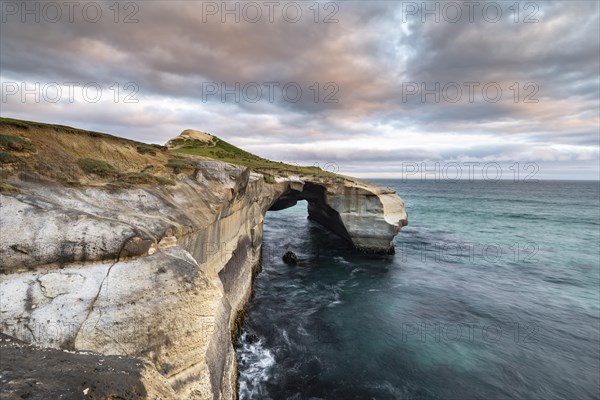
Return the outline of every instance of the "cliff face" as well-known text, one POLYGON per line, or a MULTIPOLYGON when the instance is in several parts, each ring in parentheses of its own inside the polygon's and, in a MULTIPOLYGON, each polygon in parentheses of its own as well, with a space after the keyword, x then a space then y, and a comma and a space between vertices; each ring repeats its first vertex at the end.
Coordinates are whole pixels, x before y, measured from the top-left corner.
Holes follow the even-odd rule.
MULTIPOLYGON (((144 184, 122 186, 95 184, 77 185, 15 166, 6 169, 11 190, 1 195, 0 252, 2 263, 0 312, 2 333, 42 347, 120 356, 141 360, 140 384, 145 394, 160 393, 161 398, 231 399, 236 397, 236 360, 231 337, 239 325, 241 312, 250 296, 253 276, 260 268, 262 225, 266 211, 289 207, 301 198, 309 201, 309 216, 366 251, 390 252, 392 239, 407 219, 401 199, 392 192, 355 180, 313 176, 277 176, 271 181, 248 168, 219 161, 189 157, 169 185, 144 184)), ((34 155, 15 154, 19 160, 44 156, 43 146, 31 132, 16 132, 38 146, 34 155)))

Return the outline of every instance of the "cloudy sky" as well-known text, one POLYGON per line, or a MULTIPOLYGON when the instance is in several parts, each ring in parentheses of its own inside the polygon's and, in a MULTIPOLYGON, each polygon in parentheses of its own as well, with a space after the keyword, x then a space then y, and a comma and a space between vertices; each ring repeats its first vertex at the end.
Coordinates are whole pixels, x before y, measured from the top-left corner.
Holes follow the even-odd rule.
POLYGON ((597 1, 477 2, 313 2, 224 2, 196 1, 71 2, 1 1, 0 76, 2 83, 1 116, 63 124, 110 133, 147 142, 163 143, 188 127, 209 132, 264 157, 305 165, 316 164, 348 174, 365 177, 397 177, 417 169, 458 165, 465 175, 469 166, 501 165, 504 178, 512 178, 516 167, 524 176, 534 171, 538 178, 599 179, 600 12, 597 1))

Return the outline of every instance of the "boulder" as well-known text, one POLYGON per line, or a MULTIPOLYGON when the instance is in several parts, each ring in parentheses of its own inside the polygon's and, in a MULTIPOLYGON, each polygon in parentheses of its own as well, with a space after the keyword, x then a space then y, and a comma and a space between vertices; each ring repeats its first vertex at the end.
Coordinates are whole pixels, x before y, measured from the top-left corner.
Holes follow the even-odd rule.
POLYGON ((298 262, 298 258, 295 253, 294 253, 291 251, 287 251, 283 256, 282 258, 284 262, 285 263, 291 265, 296 265, 298 262))

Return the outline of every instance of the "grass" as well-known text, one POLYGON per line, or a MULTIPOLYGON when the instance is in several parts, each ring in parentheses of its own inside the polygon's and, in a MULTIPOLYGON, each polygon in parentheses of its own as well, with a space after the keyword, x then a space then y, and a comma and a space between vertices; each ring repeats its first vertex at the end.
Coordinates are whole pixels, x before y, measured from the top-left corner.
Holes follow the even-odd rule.
POLYGON ((137 152, 141 154, 145 154, 156 155, 156 149, 150 146, 140 145, 136 147, 137 152))
POLYGON ((18 193, 19 191, 17 188, 7 183, 1 182, 0 183, 0 193, 8 194, 13 193, 18 193))
POLYGON ((190 148, 209 147, 213 147, 215 144, 215 138, 208 142, 202 141, 198 139, 193 139, 175 138, 170 141, 171 144, 177 146, 183 146, 183 148, 190 148))
POLYGON ((271 184, 275 183, 275 177, 271 175, 267 174, 264 174, 263 177, 265 182, 271 184))
POLYGON ((266 176, 298 174, 299 175, 311 175, 322 176, 332 178, 342 178, 335 174, 313 166, 297 166, 288 164, 281 162, 271 161, 258 156, 243 150, 227 142, 215 137, 213 140, 214 145, 208 147, 205 143, 195 140, 188 140, 178 139, 177 144, 184 146, 173 151, 175 152, 211 158, 248 167, 253 170, 265 174, 265 181, 269 182, 266 176), (194 142, 202 143, 202 145, 198 145, 194 142))
MULTIPOLYGON (((15 128, 20 130, 41 129, 51 129, 57 132, 84 135, 97 138, 102 138, 116 140, 125 143, 135 145, 140 145, 154 147, 155 145, 148 144, 120 137, 104 133, 80 129, 62 125, 15 119, 10 118, 0 117, 0 131, 4 128, 15 128)), ((155 146, 159 149, 166 149, 162 146, 155 146)))
POLYGON ((34 123, 31 121, 20 120, 8 118, 1 117, 0 119, 0 123, 4 125, 11 126, 21 129, 29 129, 30 124, 34 123))
POLYGON ((176 174, 180 173, 182 169, 191 168, 193 167, 190 160, 186 159, 181 159, 177 158, 179 159, 172 159, 168 160, 167 165, 167 167, 172 168, 173 168, 173 172, 176 174))
POLYGON ((35 151, 35 148, 30 141, 23 138, 17 136, 7 135, 2 134, 0 137, 0 146, 5 149, 21 151, 22 150, 35 151))
POLYGON ((89 174, 93 174, 97 175, 101 177, 105 177, 113 175, 117 173, 113 166, 103 161, 89 158, 86 158, 78 160, 78 164, 85 172, 89 174))
POLYGON ((130 173, 120 174, 117 180, 117 182, 133 185, 149 184, 150 185, 173 185, 176 183, 170 179, 142 172, 134 172, 130 173))
POLYGON ((44 123, 32 121, 12 119, 13 118, 6 118, 2 117, 0 120, 0 127, 12 127, 17 128, 23 130, 28 130, 32 128, 53 129, 57 131, 69 132, 74 133, 81 133, 96 137, 100 137, 104 136, 109 137, 114 137, 107 134, 74 128, 68 126, 44 123))
POLYGON ((78 160, 78 164, 87 174, 94 174, 103 177, 109 177, 116 176, 116 180, 112 183, 118 186, 122 186, 127 187, 137 185, 174 185, 175 183, 170 179, 154 175, 144 172, 138 172, 120 173, 113 167, 104 161, 88 158, 78 160))
MULTIPOLYGON (((222 161, 247 167, 256 172, 262 173, 266 182, 270 182, 276 175, 285 176, 293 175, 323 177, 328 178, 336 182, 343 182, 344 178, 338 175, 315 166, 303 166, 287 164, 282 162, 271 161, 243 150, 214 136, 211 142, 205 142, 195 139, 175 138, 171 143, 182 147, 168 151, 175 157, 168 161, 167 165, 176 175, 184 169, 192 167, 191 161, 176 154, 188 154, 222 161)), ((143 143, 107 134, 64 126, 7 118, 0 118, 0 132, 8 128, 21 130, 40 129, 51 129, 57 132, 70 134, 85 135, 96 138, 119 141, 124 144, 133 145, 140 154, 156 155, 167 150, 164 146, 143 143)), ((95 174, 101 176, 108 176, 119 175, 117 171, 108 163, 98 160, 87 158, 78 161, 79 166, 87 173, 95 174)), ((19 137, 3 134, 0 137, 0 148, 8 150, 15 150, 20 147, 34 151, 36 150, 28 140, 19 137)), ((12 161, 10 157, 2 155, 0 161, 4 163, 12 161)))
POLYGON ((136 146, 136 149, 138 153, 143 154, 156 155, 158 150, 159 151, 164 151, 167 149, 165 146, 155 145, 157 144, 153 144, 149 145, 140 145, 136 146))
POLYGON ((0 164, 9 164, 18 161, 18 159, 16 157, 9 153, 8 152, 0 151, 0 164))

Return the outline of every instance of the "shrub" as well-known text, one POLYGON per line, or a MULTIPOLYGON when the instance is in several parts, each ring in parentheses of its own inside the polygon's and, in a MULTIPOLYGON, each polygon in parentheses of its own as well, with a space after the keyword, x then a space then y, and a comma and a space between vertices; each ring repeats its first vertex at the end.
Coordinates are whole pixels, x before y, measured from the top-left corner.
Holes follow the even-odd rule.
POLYGON ((168 185, 172 186, 176 183, 172 180, 168 178, 158 176, 154 176, 154 177, 159 185, 168 185))
POLYGON ((190 160, 184 159, 170 159, 169 161, 168 159, 167 167, 173 168, 174 173, 179 174, 181 171, 181 169, 190 168, 192 167, 191 162, 190 160))
POLYGON ((185 143, 185 139, 179 138, 174 138, 176 139, 171 139, 170 142, 173 145, 177 145, 175 146, 182 145, 185 143))
POLYGON ((35 151, 35 147, 31 143, 29 140, 20 137, 8 135, 0 135, 0 146, 6 149, 20 151, 22 150, 35 151))
POLYGON ((6 164, 13 163, 17 161, 17 158, 15 157, 11 154, 7 152, 1 151, 0 152, 0 164, 6 164))
POLYGON ((276 182, 274 176, 268 174, 264 174, 263 177, 264 181, 267 183, 272 184, 276 182))
POLYGON ((9 193, 18 193, 19 191, 17 188, 7 183, 1 182, 0 183, 0 193, 8 194, 9 193))
POLYGON ((116 173, 116 171, 113 166, 112 166, 106 162, 99 160, 88 158, 78 160, 78 164, 86 173, 90 174, 94 174, 99 176, 104 177, 112 175, 116 173))
POLYGON ((119 182, 136 185, 145 184, 172 185, 174 185, 173 181, 167 178, 157 176, 147 173, 141 172, 139 173, 131 173, 121 174, 118 179, 119 182))
POLYGON ((146 184, 155 183, 155 179, 154 175, 147 173, 128 173, 120 175, 118 179, 120 181, 131 184, 146 184))
POLYGON ((138 153, 143 154, 157 155, 156 154, 156 149, 151 146, 141 145, 140 145, 136 147, 138 153))
POLYGON ((202 141, 198 139, 188 139, 183 142, 184 147, 186 148, 207 147, 211 147, 215 145, 215 144, 214 140, 208 141, 202 141))

